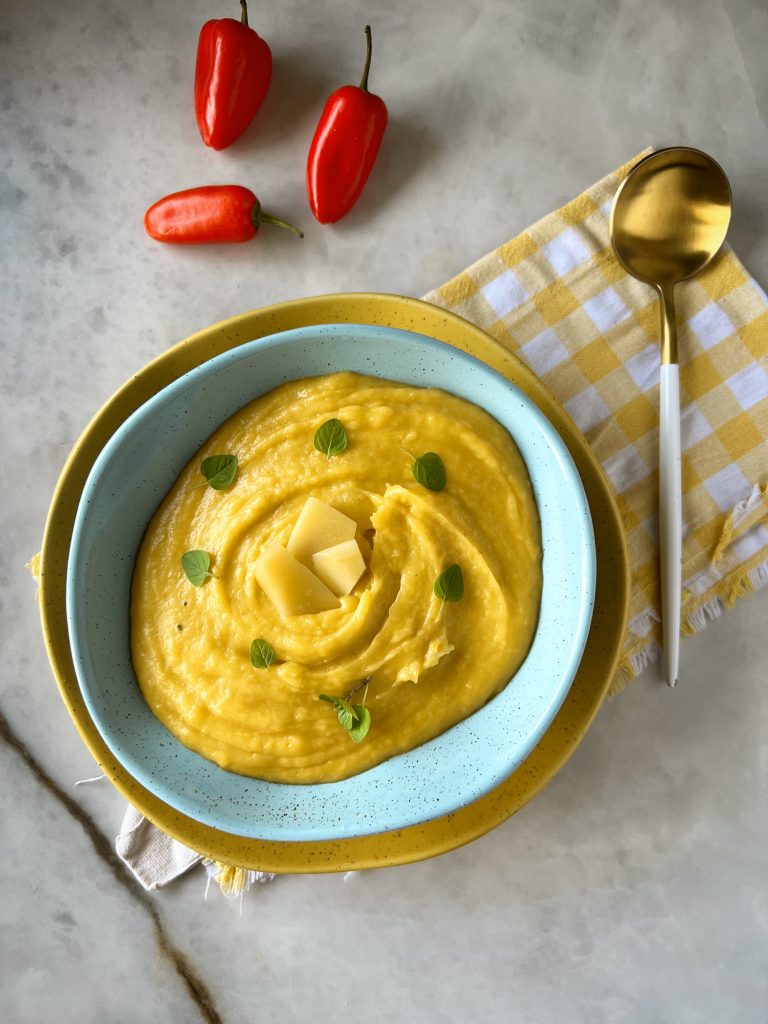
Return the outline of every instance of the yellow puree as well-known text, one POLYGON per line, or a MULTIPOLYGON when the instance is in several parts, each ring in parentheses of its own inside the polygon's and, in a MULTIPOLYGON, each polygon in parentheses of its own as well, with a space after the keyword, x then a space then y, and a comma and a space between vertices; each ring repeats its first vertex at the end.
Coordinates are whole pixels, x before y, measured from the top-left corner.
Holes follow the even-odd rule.
POLYGON ((219 428, 184 470, 151 521, 137 559, 131 604, 133 660, 144 697, 155 714, 181 742, 227 770, 284 783, 319 783, 343 779, 431 739, 478 709, 503 688, 527 654, 536 624, 541 588, 540 527, 526 468, 508 433, 482 409, 441 391, 415 388, 345 372, 287 383, 245 407, 219 428), (286 543, 306 498, 312 494, 358 521, 360 535, 375 529, 367 572, 337 610, 282 618, 255 581, 253 566, 265 544, 286 543), (371 677, 367 700, 373 720, 367 737, 356 745, 338 723, 333 706, 318 700, 320 692, 345 697, 366 675, 371 677), (200 463, 207 455, 227 453, 239 457, 238 477, 228 490, 218 491, 201 484, 200 463), (437 494, 416 483, 405 449, 414 455, 436 451, 446 466, 447 486, 437 494), (315 430, 331 416, 342 420, 349 437, 348 450, 329 459, 312 447, 315 430), (436 576, 452 562, 461 565, 466 590, 460 602, 443 604, 432 594, 436 576), (185 577, 179 559, 190 548, 209 551, 215 576, 196 589, 185 577), (277 661, 268 670, 252 668, 248 652, 253 638, 267 639, 276 650, 277 661))

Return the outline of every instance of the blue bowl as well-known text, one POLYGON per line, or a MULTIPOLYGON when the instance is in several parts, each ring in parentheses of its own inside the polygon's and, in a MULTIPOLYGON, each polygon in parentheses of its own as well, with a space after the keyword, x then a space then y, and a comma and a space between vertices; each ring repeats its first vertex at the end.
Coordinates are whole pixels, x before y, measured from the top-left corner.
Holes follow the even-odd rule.
POLYGON ((341 324, 301 328, 244 344, 195 368, 151 398, 125 421, 100 453, 86 482, 75 522, 67 576, 67 615, 74 663, 84 700, 96 725, 113 754, 141 784, 172 807, 212 827, 246 837, 285 841, 341 839, 400 828, 441 816, 479 798, 507 777, 527 756, 545 732, 567 694, 578 667, 589 630, 595 586, 595 548, 588 504, 578 473, 561 438, 536 406, 503 376, 455 348, 414 333, 376 326, 341 324), (510 432, 527 464, 540 516, 543 548, 543 587, 538 625, 529 654, 510 685, 475 714, 422 746, 339 783, 300 786, 265 782, 224 771, 178 742, 152 713, 142 695, 132 667, 129 631, 130 584, 136 553, 151 516, 186 464, 219 425, 246 403, 286 381, 346 369, 414 385, 442 388, 487 410, 510 432))

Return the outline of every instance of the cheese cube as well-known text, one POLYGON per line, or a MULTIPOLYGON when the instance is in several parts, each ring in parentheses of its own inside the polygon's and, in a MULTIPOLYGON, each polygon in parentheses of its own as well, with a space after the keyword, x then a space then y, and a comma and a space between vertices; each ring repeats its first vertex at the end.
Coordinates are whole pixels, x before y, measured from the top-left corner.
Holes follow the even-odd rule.
POLYGON ((313 563, 316 575, 338 596, 348 595, 367 568, 356 539, 350 539, 313 554, 313 563))
POLYGON ((318 577, 278 543, 267 547, 257 559, 254 570, 258 582, 268 597, 283 616, 315 613, 339 607, 340 602, 318 577))
POLYGON ((310 496, 303 507, 290 536, 287 546, 288 551, 300 560, 309 559, 314 553, 355 537, 357 526, 356 522, 326 503, 310 496))

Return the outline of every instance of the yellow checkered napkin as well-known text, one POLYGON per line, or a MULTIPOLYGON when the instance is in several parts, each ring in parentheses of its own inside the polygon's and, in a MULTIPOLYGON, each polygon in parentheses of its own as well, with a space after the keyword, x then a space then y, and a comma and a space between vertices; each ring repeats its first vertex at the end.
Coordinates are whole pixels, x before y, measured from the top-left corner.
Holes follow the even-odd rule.
MULTIPOLYGON (((659 308, 655 290, 629 277, 612 253, 608 222, 611 200, 621 180, 638 157, 425 297, 475 323, 529 365, 563 403, 591 445, 615 491, 628 539, 632 577, 630 623, 615 690, 657 656, 661 637, 657 527, 658 477, 659 308)), ((683 633, 694 633, 744 593, 768 582, 768 298, 727 247, 699 277, 676 288, 680 360, 683 497, 683 633)))

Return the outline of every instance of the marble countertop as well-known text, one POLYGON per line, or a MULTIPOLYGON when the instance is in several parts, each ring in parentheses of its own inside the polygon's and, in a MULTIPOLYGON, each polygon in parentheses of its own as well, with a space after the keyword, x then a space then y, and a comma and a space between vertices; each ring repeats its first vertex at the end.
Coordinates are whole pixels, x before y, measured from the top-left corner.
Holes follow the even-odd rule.
POLYGON ((358 4, 343 0, 252 5, 251 20, 272 45, 276 64, 269 98, 247 137, 223 154, 204 149, 190 107, 196 34, 206 18, 237 14, 236 0, 120 3, 116 0, 4 1, 0 23, 0 153, 2 502, 0 730, 3 894, 0 911, 0 1019, 10 1022, 252 1021, 421 1022, 763 1022, 768 1011, 768 904, 766 900, 766 593, 745 600, 683 647, 682 684, 672 693, 651 670, 605 707, 570 763, 531 805, 481 841, 430 862, 350 876, 284 877, 232 903, 195 871, 159 894, 143 895, 110 855, 124 803, 107 781, 73 788, 95 769, 56 692, 41 640, 32 582, 23 564, 38 549, 50 496, 67 453, 91 414, 134 371, 184 335, 229 315, 291 297, 348 289, 423 294, 650 144, 688 143, 712 152, 731 176, 736 202, 731 241, 757 280, 768 284, 768 128, 767 10, 759 0, 610 3, 543 0, 358 4), (302 177, 306 150, 322 100, 333 87, 359 75, 364 21, 374 26, 373 89, 385 97, 392 115, 387 139, 364 197, 350 218, 322 229, 307 211, 302 177), (304 227, 304 241, 268 228, 249 246, 185 251, 156 245, 142 232, 142 213, 155 198, 181 187, 228 179, 252 186, 268 208, 304 227))

